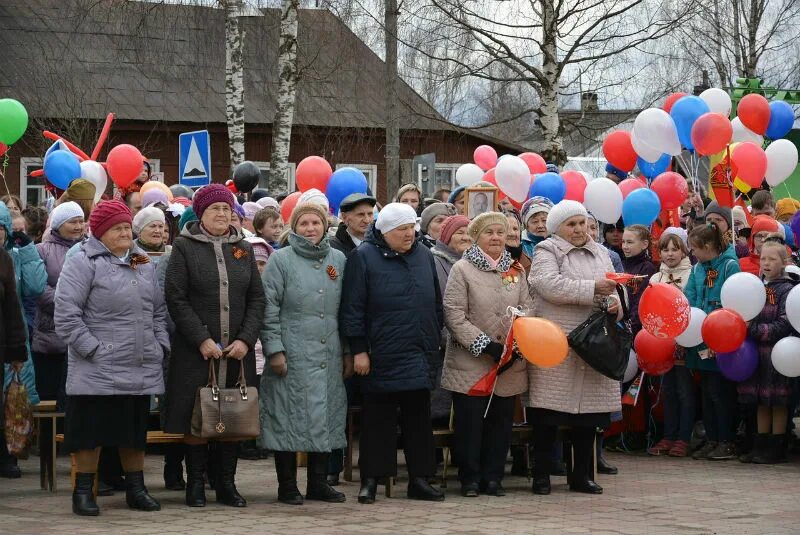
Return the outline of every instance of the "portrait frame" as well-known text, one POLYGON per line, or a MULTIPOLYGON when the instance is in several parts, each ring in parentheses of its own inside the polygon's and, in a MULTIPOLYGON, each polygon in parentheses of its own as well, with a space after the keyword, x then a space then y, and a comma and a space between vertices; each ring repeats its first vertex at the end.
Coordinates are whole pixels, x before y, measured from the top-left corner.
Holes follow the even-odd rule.
POLYGON ((464 199, 465 213, 468 218, 472 219, 483 213, 497 210, 497 205, 499 194, 498 188, 487 186, 472 186, 464 189, 465 195, 464 199))

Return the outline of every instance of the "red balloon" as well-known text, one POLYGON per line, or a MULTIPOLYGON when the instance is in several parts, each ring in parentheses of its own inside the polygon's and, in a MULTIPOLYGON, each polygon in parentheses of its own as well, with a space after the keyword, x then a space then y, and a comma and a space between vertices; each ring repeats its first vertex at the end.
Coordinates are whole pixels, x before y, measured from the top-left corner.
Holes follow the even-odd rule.
POLYGON ((700 116, 695 122, 691 130, 691 140, 697 153, 706 156, 719 153, 731 142, 733 134, 732 124, 728 118, 718 113, 707 113, 700 116))
POLYGON ((639 317, 644 329, 657 338, 672 339, 685 331, 689 324, 691 309, 688 300, 681 290, 672 285, 664 283, 652 283, 644 291, 640 299, 638 310, 639 317))
POLYGON ((763 136, 766 132, 770 119, 771 113, 769 103, 765 97, 759 94, 752 93, 743 97, 740 101, 737 107, 737 114, 743 125, 755 133, 763 136))
POLYGON ((624 199, 634 190, 646 187, 646 185, 642 181, 637 178, 627 178, 619 183, 619 188, 621 191, 624 199))
POLYGON ((673 93, 667 97, 663 106, 662 109, 669 114, 674 104, 683 97, 689 95, 683 92, 673 93))
POLYGON ((292 213, 298 202, 302 192, 293 192, 285 198, 281 205, 281 214, 284 224, 288 224, 292 213))
POLYGON ((305 158, 297 165, 296 172, 296 181, 298 189, 302 192, 312 189, 316 189, 324 193, 326 191, 328 182, 333 172, 331 166, 324 158, 317 156, 310 156, 305 158))
POLYGON ((631 135, 629 132, 619 130, 610 133, 603 142, 602 148, 604 156, 609 163, 622 171, 629 172, 635 167, 637 160, 637 154, 632 146, 631 135))
POLYGON ((114 147, 110 150, 106 160, 106 169, 108 174, 116 185, 121 188, 125 188, 134 182, 140 174, 144 165, 144 158, 139 150, 134 146, 127 144, 122 144, 114 147))
POLYGON ((733 310, 722 308, 709 313, 702 325, 701 330, 701 334, 704 342, 709 348, 718 353, 726 353, 735 351, 743 344, 746 336, 747 327, 741 316, 733 310))
POLYGON ((678 208, 684 202, 688 196, 688 186, 686 180, 680 174, 673 172, 666 172, 657 176, 653 181, 650 188, 657 194, 661 202, 662 209, 671 210, 678 208))
POLYGON ((476 164, 483 170, 488 170, 493 168, 496 166, 498 159, 498 155, 493 147, 486 145, 481 145, 474 150, 473 157, 476 164))
POLYGON ((751 187, 755 188, 759 187, 764 179, 767 167, 767 158, 763 149, 758 145, 752 142, 743 142, 736 145, 731 154, 731 165, 732 177, 739 178, 751 187))
POLYGON ((546 163, 544 159, 540 155, 536 153, 526 152, 527 153, 522 153, 518 156, 527 164, 531 174, 539 174, 547 172, 546 163))
POLYGON ((586 178, 580 172, 568 170, 569 171, 562 171, 560 174, 566 185, 566 191, 564 199, 576 201, 582 203, 584 202, 584 192, 587 186, 586 178))
POLYGON ((634 340, 634 349, 637 355, 637 360, 639 368, 649 375, 657 376, 668 372, 674 365, 675 359, 674 355, 676 347, 676 343, 674 339, 670 338, 658 338, 643 329, 636 336, 634 340))
POLYGON ((8 146, 5 144, 1 142, 0 143, 0 156, 4 155, 7 151, 8 150, 8 146))
POLYGON ((239 192, 237 187, 232 179, 228 179, 230 180, 226 181, 225 186, 235 195, 239 192))

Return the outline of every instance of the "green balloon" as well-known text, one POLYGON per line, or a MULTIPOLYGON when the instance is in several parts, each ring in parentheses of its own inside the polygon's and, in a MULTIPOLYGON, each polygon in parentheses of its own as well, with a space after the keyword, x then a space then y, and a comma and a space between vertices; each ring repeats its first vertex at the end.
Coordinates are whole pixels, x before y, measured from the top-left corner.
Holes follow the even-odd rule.
POLYGON ((0 142, 10 146, 21 138, 27 129, 28 121, 28 114, 24 106, 17 100, 7 98, 5 99, 0 99, 0 142))

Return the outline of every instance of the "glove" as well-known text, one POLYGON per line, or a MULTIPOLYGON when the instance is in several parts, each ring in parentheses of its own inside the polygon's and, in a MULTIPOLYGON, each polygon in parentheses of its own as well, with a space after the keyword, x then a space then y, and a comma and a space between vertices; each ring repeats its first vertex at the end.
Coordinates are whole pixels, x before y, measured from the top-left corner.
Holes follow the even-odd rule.
POLYGON ((32 243, 31 238, 21 231, 16 231, 11 234, 11 239, 15 246, 21 248, 26 246, 32 243))
POLYGON ((495 362, 499 362, 501 360, 504 349, 503 345, 496 342, 490 342, 487 346, 482 352, 492 357, 495 362))

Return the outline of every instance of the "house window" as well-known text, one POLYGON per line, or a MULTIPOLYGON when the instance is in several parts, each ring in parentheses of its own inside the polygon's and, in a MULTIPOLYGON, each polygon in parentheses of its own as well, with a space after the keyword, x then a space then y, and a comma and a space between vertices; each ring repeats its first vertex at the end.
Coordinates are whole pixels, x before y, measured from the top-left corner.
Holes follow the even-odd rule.
POLYGON ((365 175, 369 189, 375 196, 377 177, 377 165, 371 164, 351 164, 344 163, 336 165, 336 170, 345 167, 351 167, 360 170, 365 175))
MULTIPOLYGON (((269 182, 268 181, 270 169, 270 162, 258 161, 254 162, 258 166, 261 172, 261 176, 257 187, 269 190, 268 186, 269 182)), ((290 193, 295 191, 295 179, 296 163, 289 163, 286 178, 287 187, 286 191, 290 193)), ((273 197, 279 193, 278 191, 268 191, 273 197)))
POLYGON ((22 157, 20 163, 20 196, 24 206, 39 206, 43 204, 46 198, 45 189, 45 180, 44 176, 32 177, 29 175, 34 171, 42 169, 42 158, 32 157, 22 157))
POLYGON ((456 170, 463 164, 436 163, 435 168, 435 175, 433 192, 434 192, 440 189, 446 189, 453 190, 456 186, 455 178, 456 170))
POLYGON ((155 180, 159 182, 164 183, 164 174, 160 172, 160 159, 149 159, 147 160, 150 165, 151 176, 151 180, 155 180))

